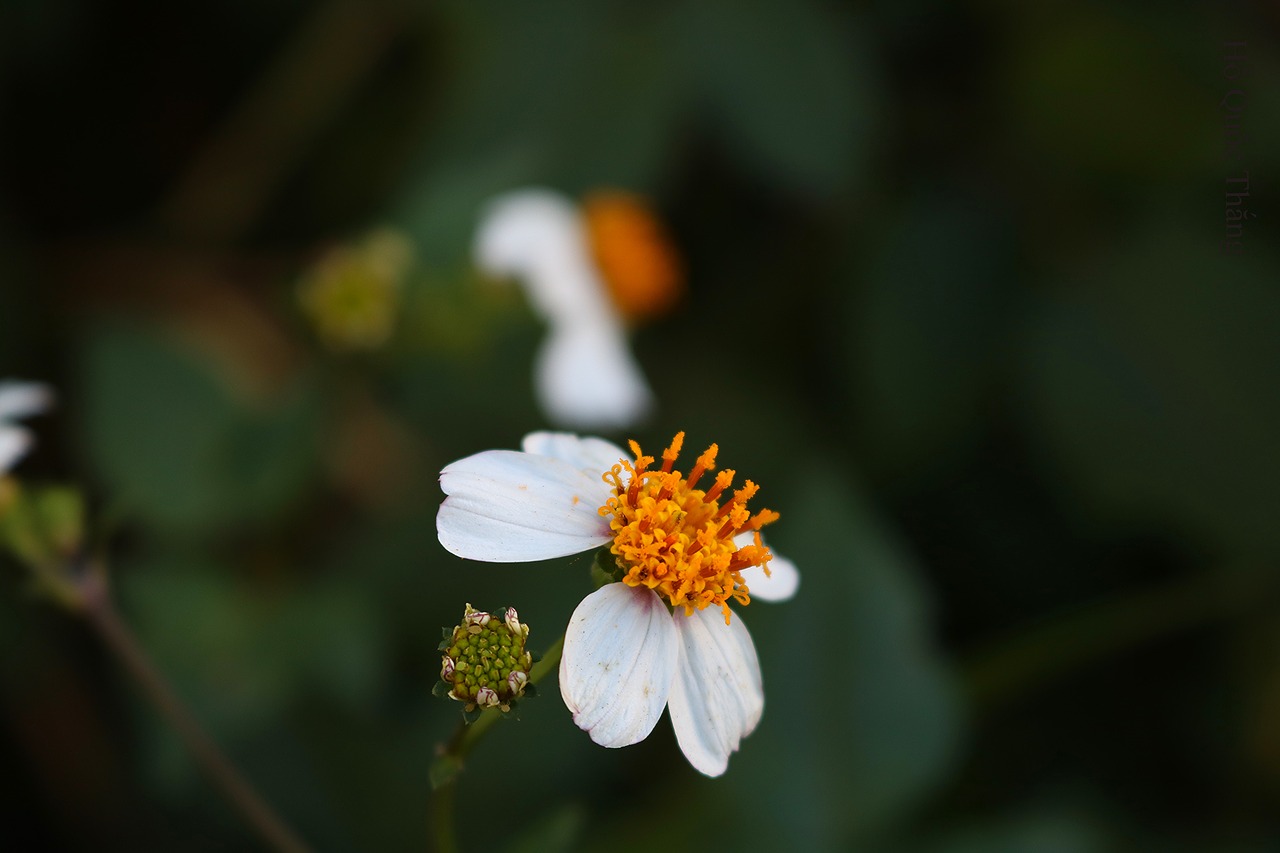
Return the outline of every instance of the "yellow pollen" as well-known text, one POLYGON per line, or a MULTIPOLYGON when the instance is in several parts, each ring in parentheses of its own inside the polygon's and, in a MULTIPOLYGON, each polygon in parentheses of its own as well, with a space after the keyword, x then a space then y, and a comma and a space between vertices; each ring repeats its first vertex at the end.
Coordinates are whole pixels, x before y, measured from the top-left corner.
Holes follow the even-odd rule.
POLYGON ((704 492, 694 486, 703 473, 714 468, 716 444, 699 456, 687 480, 675 466, 685 435, 680 431, 662 456, 661 469, 649 469, 656 459, 643 455, 637 442, 629 442, 636 461, 622 460, 602 476, 615 492, 597 512, 609 520, 614 539, 610 550, 624 574, 623 582, 633 587, 646 587, 662 595, 673 608, 684 607, 686 614, 713 605, 721 607, 727 625, 730 620, 729 600, 749 604, 749 590, 740 572, 755 565, 766 569, 772 554, 762 543, 758 529, 778 519, 778 513, 765 509, 752 515, 746 505, 759 489, 751 480, 722 503, 717 499, 731 485, 734 471, 719 471, 713 486, 704 492), (732 539, 743 532, 754 532, 753 544, 737 548, 732 539))
POLYGON ((659 221, 639 197, 621 191, 601 191, 586 197, 583 206, 591 250, 615 305, 621 315, 631 322, 638 322, 667 313, 682 295, 683 280, 677 257, 659 221))

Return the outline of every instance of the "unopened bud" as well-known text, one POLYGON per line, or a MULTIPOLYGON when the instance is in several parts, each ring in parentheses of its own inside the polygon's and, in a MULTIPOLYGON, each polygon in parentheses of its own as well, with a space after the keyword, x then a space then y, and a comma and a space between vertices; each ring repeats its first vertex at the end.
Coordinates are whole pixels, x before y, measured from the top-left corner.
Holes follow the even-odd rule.
POLYGON ((527 637, 529 629, 527 625, 520 624, 516 609, 508 606, 505 613, 504 620, 507 627, 513 636, 518 635, 527 637))
POLYGON ((525 672, 518 670, 514 670, 509 674, 507 679, 510 690, 514 695, 518 695, 523 692, 524 687, 528 680, 528 676, 525 672))
POLYGON ((80 594, 74 574, 68 569, 79 557, 83 544, 84 515, 83 496, 77 488, 64 486, 45 486, 29 489, 8 477, 0 477, 0 551, 8 551, 29 569, 36 591, 73 610, 80 606, 80 594))
POLYGON ((530 628, 520 622, 515 608, 505 608, 500 620, 489 613, 476 610, 468 603, 462 619, 441 645, 442 658, 441 679, 448 687, 448 696, 465 704, 468 711, 493 707, 508 711, 514 701, 524 695, 532 663, 532 656, 524 647, 530 628))
POLYGON ((497 692, 488 686, 482 686, 477 689, 475 699, 475 704, 482 708, 493 707, 501 703, 500 702, 497 692))
POLYGON ((299 297, 304 310, 311 320, 319 336, 331 349, 341 351, 373 350, 385 344, 391 337, 398 312, 402 288, 410 273, 413 261, 412 246, 404 236, 395 231, 379 230, 359 241, 332 249, 316 263, 299 284, 299 297))

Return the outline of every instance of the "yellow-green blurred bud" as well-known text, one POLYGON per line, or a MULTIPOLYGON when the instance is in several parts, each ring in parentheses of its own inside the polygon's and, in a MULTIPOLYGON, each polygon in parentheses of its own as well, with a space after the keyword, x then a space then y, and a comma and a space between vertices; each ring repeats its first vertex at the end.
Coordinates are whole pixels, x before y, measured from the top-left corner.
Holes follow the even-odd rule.
POLYGON ((67 566, 82 553, 84 525, 84 497, 77 488, 65 486, 44 486, 33 489, 25 487, 11 478, 0 478, 0 548, 8 551, 29 568, 37 591, 69 607, 79 607, 80 594, 74 580, 69 576, 67 566))
POLYGON ((371 350, 385 344, 393 331, 398 311, 402 286, 412 264, 413 256, 411 244, 401 233, 382 228, 371 233, 358 243, 342 245, 327 252, 305 275, 299 285, 299 297, 302 307, 325 344, 335 350, 371 350))

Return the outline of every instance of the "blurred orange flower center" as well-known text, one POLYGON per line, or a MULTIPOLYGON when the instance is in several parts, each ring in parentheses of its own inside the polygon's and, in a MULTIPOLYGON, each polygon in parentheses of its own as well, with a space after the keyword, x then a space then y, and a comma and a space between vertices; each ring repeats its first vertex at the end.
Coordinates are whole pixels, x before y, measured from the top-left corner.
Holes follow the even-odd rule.
POLYGON ((678 260, 661 224, 643 200, 634 195, 616 191, 603 191, 588 196, 583 204, 590 247, 614 303, 621 315, 633 324, 668 312, 683 294, 683 279, 678 260))
POLYGON ((722 607, 727 625, 731 616, 727 600, 749 603, 749 591, 740 571, 756 565, 766 568, 772 553, 761 543, 759 528, 778 519, 778 513, 764 509, 753 515, 746 505, 759 489, 750 479, 725 500, 721 498, 731 485, 735 472, 728 469, 718 472, 712 486, 705 491, 695 487, 703 475, 713 469, 718 449, 714 443, 697 459, 687 478, 673 468, 685 436, 681 431, 663 453, 660 469, 649 469, 656 459, 643 455, 637 442, 629 442, 636 461, 623 460, 602 476, 616 492, 598 512, 609 518, 614 538, 611 550, 624 574, 623 582, 633 587, 648 587, 666 598, 673 607, 684 606, 686 613, 713 605, 722 607), (754 532, 754 543, 740 548, 732 540, 743 532, 754 532))

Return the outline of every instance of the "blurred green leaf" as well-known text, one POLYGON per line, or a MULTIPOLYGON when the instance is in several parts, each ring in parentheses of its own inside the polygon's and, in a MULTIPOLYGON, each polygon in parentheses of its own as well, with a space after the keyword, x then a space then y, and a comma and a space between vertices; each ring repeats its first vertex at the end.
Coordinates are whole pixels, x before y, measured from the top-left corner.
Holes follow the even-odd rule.
POLYGON ((417 174, 408 180, 405 189, 393 208, 392 219, 412 237, 420 253, 438 267, 459 266, 469 262, 473 235, 485 202, 501 192, 536 182, 541 183, 543 155, 516 140, 504 138, 501 143, 474 151, 445 156, 421 166, 417 174))
POLYGON ((1274 267, 1256 252, 1243 257, 1217 255, 1215 228, 1161 227, 1118 249, 1080 263, 1040 305, 1028 329, 1024 394, 1030 405, 1029 435, 1044 446, 1051 463, 1046 476, 1068 496, 1082 495, 1087 512, 1097 517, 1164 526, 1235 556, 1272 559, 1280 554, 1280 495, 1275 486, 1280 480, 1280 400, 1275 385, 1280 369, 1280 295, 1275 288, 1274 267))
POLYGON ((266 412, 241 412, 239 421, 227 440, 227 476, 234 484, 228 487, 229 496, 239 507, 230 511, 236 518, 250 518, 260 515, 273 515, 286 511, 313 474, 318 454, 318 428, 321 415, 320 402, 309 383, 305 381, 284 391, 266 412))
POLYGON ((616 16, 599 36, 608 43, 608 50, 596 50, 588 69, 565 104, 573 106, 557 126, 557 147, 548 175, 553 184, 578 192, 604 187, 618 187, 639 191, 651 190, 670 165, 667 161, 676 140, 680 120, 692 104, 688 92, 688 71, 673 50, 661 15, 630 13, 616 16))
MULTIPOLYGON (((292 705, 319 697, 356 708, 368 702, 385 677, 385 630, 365 589, 336 579, 272 592, 235 578, 226 568, 206 558, 173 553, 128 562, 115 573, 122 610, 159 667, 217 737, 235 741, 263 728, 270 720, 281 718, 292 705)), ((180 753, 161 753, 163 771, 172 778, 182 778, 189 772, 188 759, 180 753)))
POLYGON ((580 804, 572 803, 545 814, 531 826, 522 829, 517 840, 507 848, 507 853, 552 853, 565 852, 578 849, 578 841, 582 834, 586 819, 586 815, 580 804))
POLYGON ((1009 818, 963 828, 945 834, 937 840, 918 848, 919 853, 1105 853, 1117 849, 1112 839, 1093 821, 1077 816, 1045 814, 1009 818))
POLYGON ((952 677, 932 641, 927 596, 910 558, 854 489, 825 472, 809 472, 771 543, 799 565, 803 579, 797 598, 780 606, 782 630, 762 631, 765 605, 750 607, 747 615, 763 664, 767 705, 761 730, 746 741, 716 789, 735 802, 767 792, 770 808, 756 811, 742 827, 744 843, 754 836, 805 849, 837 849, 852 838, 869 836, 907 813, 949 776, 961 736, 963 714, 952 677))
POLYGON ((681 41, 707 111, 724 122, 722 141, 742 162, 792 190, 822 195, 836 193, 862 178, 870 156, 870 132, 880 81, 872 59, 875 49, 837 8, 817 0, 694 0, 680 7, 681 41))
POLYGON ((193 528, 226 513, 219 496, 226 437, 234 431, 235 413, 230 399, 213 375, 185 355, 150 337, 119 330, 103 331, 89 340, 82 355, 86 441, 91 460, 124 502, 162 523, 193 528))
POLYGON ((316 401, 305 386, 290 388, 264 412, 245 409, 212 369, 189 353, 145 332, 110 327, 91 336, 83 349, 81 371, 85 437, 90 459, 120 502, 151 523, 175 530, 200 532, 243 521, 259 521, 283 510, 304 485, 315 460, 316 401))
POLYGON ((682 69, 663 40, 663 16, 632 8, 583 0, 553 0, 535 5, 495 0, 485 3, 447 3, 442 11, 456 49, 443 97, 442 119, 425 144, 415 176, 409 180, 394 213, 435 264, 458 264, 468 257, 472 234, 484 203, 499 193, 532 184, 551 186, 572 195, 601 186, 648 190, 662 169, 686 97, 682 69))
POLYGON ((852 318, 843 337, 850 355, 850 374, 856 389, 856 413, 869 448, 868 463, 896 478, 959 453, 976 440, 985 416, 984 397, 989 394, 1007 348, 1006 313, 1011 290, 1013 233, 1010 221, 987 201, 950 194, 916 195, 898 215, 890 215, 886 233, 876 238, 861 288, 851 297, 852 318))
MULTIPOLYGON (((1141 18, 1129 22, 1122 13, 1101 4, 1056 5, 1051 13, 1037 9, 1012 46, 1010 65, 1001 72, 997 109, 1014 119, 1018 141, 1049 174, 1065 166, 1066 174, 1092 173, 1110 178, 1181 176, 1209 161, 1216 142, 1214 123, 1205 118, 1217 98, 1205 92, 1193 66, 1185 68, 1167 38, 1160 41, 1141 18)), ((1207 35, 1202 49, 1215 51, 1217 44, 1207 35)), ((1173 32, 1181 38, 1192 31, 1181 27, 1173 32)))

